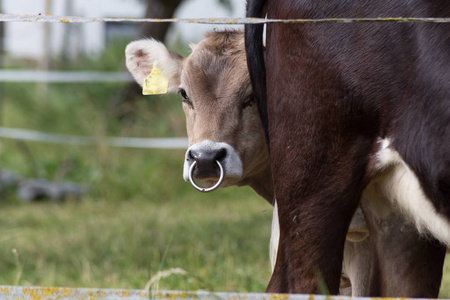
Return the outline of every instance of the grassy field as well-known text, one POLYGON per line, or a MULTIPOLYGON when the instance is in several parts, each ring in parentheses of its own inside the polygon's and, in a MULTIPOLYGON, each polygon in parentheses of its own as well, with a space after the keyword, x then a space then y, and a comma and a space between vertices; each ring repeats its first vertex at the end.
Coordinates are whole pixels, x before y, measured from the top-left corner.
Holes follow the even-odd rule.
MULTIPOLYGON (((142 150, 93 146, 71 146, 34 143, 19 144, 11 140, 1 139, 0 144, 0 167, 12 170, 27 178, 38 176, 50 180, 65 179, 90 186, 89 192, 79 201, 73 199, 57 204, 44 201, 32 203, 20 203, 13 190, 3 191, 0 201, 0 284, 112 288, 143 288, 148 287, 165 289, 263 292, 270 277, 268 246, 272 208, 248 188, 227 188, 208 194, 200 194, 182 180, 183 150, 142 150), (72 166, 61 176, 61 165, 72 166)), ((134 109, 135 117, 133 121, 119 122, 114 104, 124 93, 125 84, 50 84, 45 95, 41 85, 16 83, 2 85, 1 126, 39 130, 48 132, 92 136, 169 137, 185 136, 184 117, 179 98, 172 96, 139 98, 134 109)), ((122 48, 105 54, 99 59, 64 67, 68 69, 82 68, 113 71, 123 69, 122 48)), ((450 297, 450 271, 447 263, 441 297, 450 297)))
MULTIPOLYGON (((59 204, 46 202, 20 203, 12 190, 7 192, 0 202, 0 227, 2 234, 0 238, 0 283, 5 284, 137 288, 144 288, 149 280, 160 271, 177 268, 187 271, 189 275, 173 275, 160 281, 160 288, 262 291, 269 277, 268 247, 271 213, 271 207, 246 188, 229 188, 206 195, 196 191, 182 179, 184 150, 146 150, 102 147, 51 145, 36 143, 26 143, 33 160, 12 140, 1 140, 0 161, 2 168, 14 170, 21 175, 30 178, 36 175, 51 180, 55 179, 62 164, 70 160, 72 166, 64 179, 90 186, 90 192, 80 201, 72 200, 59 204)), ((65 110, 62 99, 54 100, 48 99, 39 106, 50 108, 48 113, 39 107, 29 108, 33 104, 6 99, 4 121, 7 127, 29 128, 52 132, 90 135, 145 136, 144 122, 149 127, 150 137, 164 136, 163 128, 171 136, 183 136, 185 131, 181 107, 170 108, 172 99, 159 99, 154 108, 126 129, 107 129, 103 122, 102 110, 97 98, 91 103, 85 101, 74 103, 65 110), (169 125, 154 124, 155 120, 174 113, 174 121, 169 125), (52 105, 62 107, 53 109, 52 105)), ((58 93, 66 94, 58 89, 68 88, 57 86, 58 93)))
MULTIPOLYGON (((179 190, 180 194, 166 195, 162 197, 143 199, 139 196, 120 200, 106 199, 84 199, 81 203, 72 202, 61 205, 42 203, 22 205, 4 205, 1 210, 0 227, 3 233, 0 242, 0 270, 0 283, 7 284, 81 287, 126 288, 144 288, 152 277, 162 271, 180 268, 188 274, 170 276, 159 280, 159 289, 250 291, 262 291, 270 275, 267 257, 268 233, 270 229, 270 213, 264 203, 246 191, 226 191, 207 197, 179 190)), ((152 184, 143 180, 143 184, 152 184)))
MULTIPOLYGON (((19 203, 14 190, 3 191, 0 204, 0 284, 116 288, 145 288, 152 279, 152 288, 197 290, 202 289, 224 291, 263 291, 270 277, 270 268, 268 260, 268 244, 270 232, 271 207, 248 188, 227 188, 207 195, 199 193, 182 180, 184 150, 152 150, 81 146, 52 145, 32 142, 21 144, 3 138, 0 142, 0 168, 12 170, 26 178, 38 177, 53 180, 61 179, 62 165, 70 166, 62 179, 90 186, 90 190, 80 201, 72 200, 57 204, 44 201, 32 203, 19 203)), ((46 88, 36 84, 1 84, 2 100, 1 123, 6 127, 30 129, 56 133, 92 136, 167 137, 186 136, 184 115, 181 108, 181 101, 177 96, 139 97, 132 111, 136 114, 133 119, 119 122, 117 105, 125 93, 127 84, 51 84, 46 88)), ((72 69, 123 71, 123 46, 114 48, 98 59, 61 67, 72 69)))

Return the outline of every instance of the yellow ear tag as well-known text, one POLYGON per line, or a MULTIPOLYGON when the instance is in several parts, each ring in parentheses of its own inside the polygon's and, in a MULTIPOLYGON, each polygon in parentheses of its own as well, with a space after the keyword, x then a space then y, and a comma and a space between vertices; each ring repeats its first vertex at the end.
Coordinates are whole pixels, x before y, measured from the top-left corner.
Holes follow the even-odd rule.
POLYGON ((152 70, 148 76, 144 79, 143 88, 143 95, 147 95, 166 94, 168 90, 168 80, 159 67, 155 64, 152 69, 152 70))

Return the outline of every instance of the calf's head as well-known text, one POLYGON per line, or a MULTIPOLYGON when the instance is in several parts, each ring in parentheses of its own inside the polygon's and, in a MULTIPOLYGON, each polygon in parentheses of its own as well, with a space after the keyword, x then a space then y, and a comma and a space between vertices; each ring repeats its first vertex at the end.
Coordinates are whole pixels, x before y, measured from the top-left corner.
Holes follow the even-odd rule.
POLYGON ((180 93, 186 118, 189 147, 186 153, 183 176, 189 182, 189 169, 195 161, 192 175, 195 180, 206 186, 211 186, 217 181, 220 174, 219 163, 224 169, 224 180, 221 186, 240 185, 249 185, 249 179, 270 168, 262 129, 253 96, 246 61, 243 31, 225 31, 223 32, 212 32, 196 45, 191 45, 192 53, 186 58, 169 50, 160 42, 153 40, 141 40, 130 43, 126 49, 126 66, 140 85, 156 64, 169 80, 169 91, 180 93))

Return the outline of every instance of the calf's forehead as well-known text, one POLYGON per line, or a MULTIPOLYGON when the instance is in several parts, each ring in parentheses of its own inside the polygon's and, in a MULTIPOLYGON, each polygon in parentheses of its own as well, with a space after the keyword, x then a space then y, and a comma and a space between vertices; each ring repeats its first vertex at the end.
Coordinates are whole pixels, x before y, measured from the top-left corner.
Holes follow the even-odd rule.
POLYGON ((253 118, 248 118, 249 109, 246 114, 242 104, 251 95, 252 91, 245 58, 225 56, 216 54, 204 49, 195 51, 186 60, 183 66, 181 81, 181 87, 185 89, 194 108, 184 107, 187 119, 187 127, 190 144, 206 139, 217 141, 222 141, 234 146, 243 144, 240 138, 243 133, 254 128, 253 124, 247 124, 253 118), (248 121, 242 122, 242 117, 247 117, 248 121))
POLYGON ((232 55, 221 55, 207 49, 196 49, 186 60, 183 66, 181 80, 181 85, 191 93, 190 98, 195 98, 195 102, 199 98, 207 96, 216 98, 227 97, 239 98, 248 96, 250 83, 245 57, 245 53, 240 53, 232 55))

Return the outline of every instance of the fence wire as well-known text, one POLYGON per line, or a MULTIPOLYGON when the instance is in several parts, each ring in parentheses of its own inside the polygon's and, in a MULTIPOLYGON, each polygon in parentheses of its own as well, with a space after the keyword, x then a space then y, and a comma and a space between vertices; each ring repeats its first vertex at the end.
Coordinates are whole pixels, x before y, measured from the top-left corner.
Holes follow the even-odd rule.
POLYGON ((450 23, 450 18, 433 18, 411 17, 389 17, 367 18, 331 18, 309 19, 276 19, 254 18, 164 18, 125 18, 121 17, 117 18, 102 18, 92 17, 70 16, 62 16, 38 14, 39 15, 23 14, 0 14, 0 22, 26 22, 49 23, 81 23, 104 22, 117 22, 140 23, 189 23, 198 24, 233 25, 258 24, 277 23, 375 23, 438 23, 450 23))
POLYGON ((78 83, 82 82, 86 83, 99 82, 133 82, 134 80, 129 72, 105 72, 83 71, 53 71, 31 70, 0 70, 0 82, 28 82, 51 83, 78 83))
POLYGON ((73 135, 59 134, 55 134, 24 129, 0 127, 0 137, 18 140, 40 142, 55 144, 78 145, 103 145, 113 147, 140 148, 161 149, 187 149, 188 145, 188 141, 187 138, 144 138, 122 137, 90 137, 73 135))

